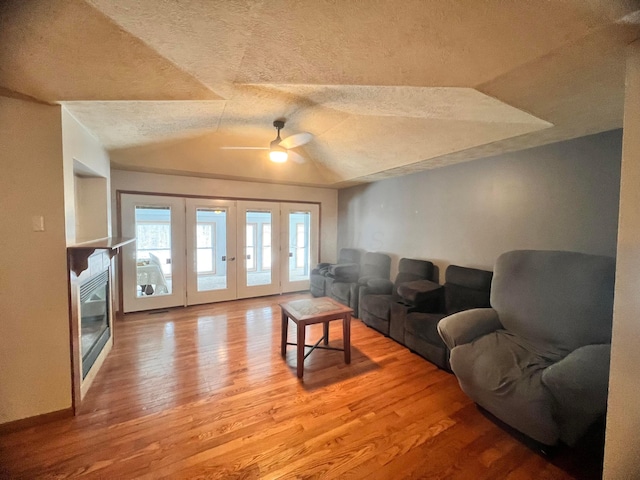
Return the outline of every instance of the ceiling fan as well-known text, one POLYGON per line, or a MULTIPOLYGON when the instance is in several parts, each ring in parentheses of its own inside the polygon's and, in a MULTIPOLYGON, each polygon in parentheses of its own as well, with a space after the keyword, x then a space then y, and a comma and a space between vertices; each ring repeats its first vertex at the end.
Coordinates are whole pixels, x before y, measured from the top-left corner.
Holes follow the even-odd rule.
POLYGON ((309 142, 313 137, 312 133, 305 132, 301 132, 287 137, 283 139, 280 136, 280 131, 286 123, 282 120, 274 120, 273 125, 277 130, 277 137, 271 142, 269 147, 221 147, 221 149, 228 150, 269 150, 269 157, 272 162, 279 163, 283 163, 290 159, 297 163, 301 163, 305 162, 305 158, 290 149, 301 146, 309 142))

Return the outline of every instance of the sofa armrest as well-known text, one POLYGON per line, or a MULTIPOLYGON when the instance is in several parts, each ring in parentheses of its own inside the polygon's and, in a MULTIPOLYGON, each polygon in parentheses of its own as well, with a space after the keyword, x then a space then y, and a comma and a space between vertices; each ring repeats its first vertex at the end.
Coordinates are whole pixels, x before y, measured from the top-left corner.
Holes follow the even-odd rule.
POLYGON ((355 263, 348 263, 344 264, 337 264, 329 266, 328 275, 332 277, 337 281, 346 282, 353 282, 357 280, 360 268, 359 264, 355 263))
POLYGON ((610 344, 600 344, 580 347, 558 362, 545 369, 542 374, 542 382, 550 391, 561 407, 582 412, 593 415, 598 415, 604 413, 606 409, 608 389, 610 358, 610 344))
POLYGON ((443 318, 438 324, 438 331, 444 342, 450 350, 459 345, 469 343, 478 338, 488 334, 503 327, 499 320, 497 312, 493 308, 470 309, 443 318))
POLYGON ((414 305, 420 305, 435 298, 436 298, 442 294, 443 286, 435 282, 427 280, 418 280, 414 281, 406 282, 400 284, 397 290, 398 294, 404 301, 414 305))
POLYGON ((311 274, 323 275, 323 276, 327 274, 330 266, 332 264, 321 262, 323 263, 318 263, 316 267, 312 269, 311 274))

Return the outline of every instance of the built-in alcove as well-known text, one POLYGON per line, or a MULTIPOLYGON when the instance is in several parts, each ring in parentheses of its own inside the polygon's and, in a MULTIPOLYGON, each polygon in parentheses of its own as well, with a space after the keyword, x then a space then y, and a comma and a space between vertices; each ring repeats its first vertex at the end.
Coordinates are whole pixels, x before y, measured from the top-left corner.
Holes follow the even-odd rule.
POLYGON ((78 160, 74 159, 74 182, 75 234, 76 243, 85 242, 107 237, 109 220, 108 215, 108 206, 109 196, 107 179, 96 172, 78 160))

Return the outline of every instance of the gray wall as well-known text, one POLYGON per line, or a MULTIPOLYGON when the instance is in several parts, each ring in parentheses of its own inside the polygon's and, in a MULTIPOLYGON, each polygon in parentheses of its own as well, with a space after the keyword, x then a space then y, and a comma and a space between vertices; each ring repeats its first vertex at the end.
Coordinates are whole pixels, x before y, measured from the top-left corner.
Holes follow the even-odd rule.
POLYGON ((582 138, 460 164, 341 190, 338 201, 338 246, 390 253, 392 257, 392 276, 396 274, 398 258, 404 257, 428 259, 434 262, 442 273, 447 265, 452 264, 491 269, 498 255, 512 249, 544 249, 569 250, 614 256, 616 252, 620 175, 622 130, 616 130, 582 138))

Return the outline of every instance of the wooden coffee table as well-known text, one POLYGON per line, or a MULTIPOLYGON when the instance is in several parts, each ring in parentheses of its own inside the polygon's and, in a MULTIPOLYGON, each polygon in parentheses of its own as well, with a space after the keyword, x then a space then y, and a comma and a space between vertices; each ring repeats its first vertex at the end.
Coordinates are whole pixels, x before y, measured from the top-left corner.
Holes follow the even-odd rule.
POLYGON ((284 358, 286 354, 286 345, 297 345, 297 377, 302 379, 304 361, 315 348, 344 351, 345 364, 350 364, 350 323, 353 310, 327 297, 319 298, 297 300, 280 304, 281 310, 282 333, 281 342, 281 353, 284 358), (329 321, 343 319, 343 348, 329 347, 329 321), (323 336, 313 345, 305 344, 306 325, 323 323, 323 336), (297 343, 287 343, 288 323, 289 317, 297 326, 297 343), (305 354, 305 347, 312 348, 305 354), (323 342, 323 347, 319 344, 323 342))

